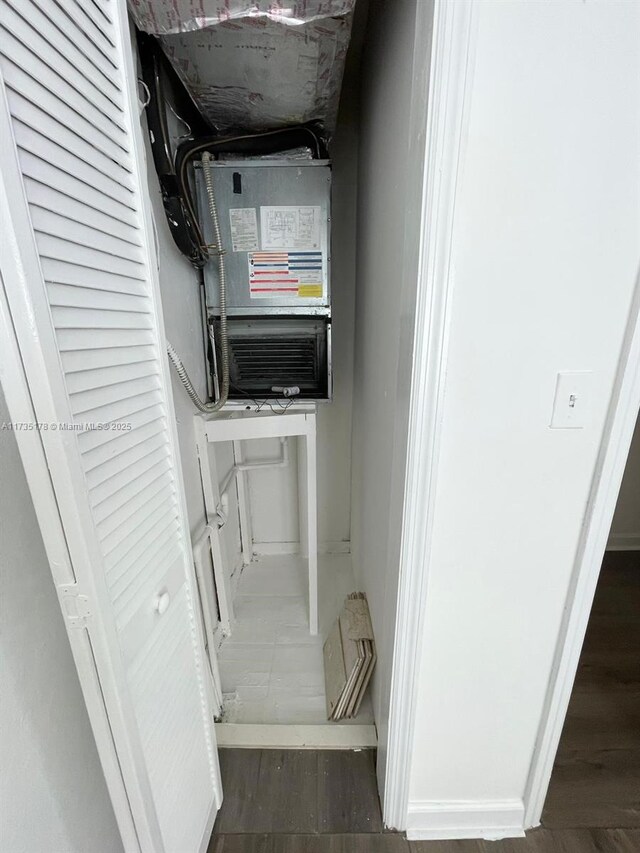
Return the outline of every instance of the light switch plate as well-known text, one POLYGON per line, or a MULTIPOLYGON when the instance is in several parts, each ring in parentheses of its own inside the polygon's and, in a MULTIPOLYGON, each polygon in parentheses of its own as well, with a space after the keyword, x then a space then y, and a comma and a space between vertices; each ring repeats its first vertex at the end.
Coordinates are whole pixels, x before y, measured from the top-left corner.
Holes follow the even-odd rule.
POLYGON ((558 374, 557 378, 553 408, 550 427, 554 429, 580 429, 588 425, 590 414, 590 400, 592 380, 592 371, 565 371, 558 374))

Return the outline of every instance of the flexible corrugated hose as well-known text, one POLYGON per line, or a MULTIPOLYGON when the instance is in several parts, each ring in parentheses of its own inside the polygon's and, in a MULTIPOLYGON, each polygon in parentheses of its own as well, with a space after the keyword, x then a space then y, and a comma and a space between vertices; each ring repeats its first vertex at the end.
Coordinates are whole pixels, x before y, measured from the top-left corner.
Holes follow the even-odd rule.
POLYGON ((229 360, 226 295, 226 274, 223 248, 210 164, 211 156, 209 152, 205 151, 202 156, 203 173, 215 243, 212 247, 208 247, 209 253, 216 252, 218 259, 219 274, 220 342, 222 377, 219 399, 214 402, 205 402, 201 399, 192 383, 182 362, 171 344, 167 340, 167 353, 183 385, 192 401, 201 412, 208 413, 220 410, 227 402, 229 390, 229 360))
POLYGON ((172 364, 182 384, 193 402, 200 411, 204 413, 215 411, 220 408, 219 401, 212 403, 205 403, 199 396, 189 377, 185 368, 180 358, 169 341, 167 341, 167 353, 172 364))

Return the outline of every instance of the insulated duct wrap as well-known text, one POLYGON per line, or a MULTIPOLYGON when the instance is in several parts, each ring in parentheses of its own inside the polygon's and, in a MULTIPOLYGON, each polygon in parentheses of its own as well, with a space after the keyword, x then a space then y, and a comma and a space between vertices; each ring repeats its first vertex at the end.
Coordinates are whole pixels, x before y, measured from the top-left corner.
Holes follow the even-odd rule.
POLYGON ((166 54, 203 114, 219 132, 260 130, 317 120, 321 121, 327 133, 331 134, 335 127, 344 64, 350 37, 354 0, 282 0, 278 2, 239 0, 130 0, 129 4, 134 20, 139 28, 158 37, 166 54))

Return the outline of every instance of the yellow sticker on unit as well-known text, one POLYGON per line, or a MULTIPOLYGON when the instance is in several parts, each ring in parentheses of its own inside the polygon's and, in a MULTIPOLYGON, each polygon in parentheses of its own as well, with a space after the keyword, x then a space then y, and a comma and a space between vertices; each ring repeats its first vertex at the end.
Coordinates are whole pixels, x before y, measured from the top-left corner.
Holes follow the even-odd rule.
POLYGON ((312 284, 300 284, 298 287, 298 297, 322 297, 323 293, 323 287, 321 283, 314 283, 312 284))

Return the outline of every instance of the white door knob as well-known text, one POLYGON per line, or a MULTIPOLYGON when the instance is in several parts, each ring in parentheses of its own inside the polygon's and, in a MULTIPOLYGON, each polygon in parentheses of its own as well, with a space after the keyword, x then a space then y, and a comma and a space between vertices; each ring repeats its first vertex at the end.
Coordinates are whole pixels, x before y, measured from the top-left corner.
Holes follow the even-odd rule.
POLYGON ((161 615, 165 613, 169 606, 170 600, 170 596, 167 590, 158 595, 155 602, 155 608, 157 612, 161 615))

